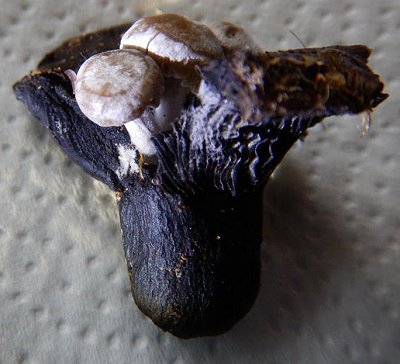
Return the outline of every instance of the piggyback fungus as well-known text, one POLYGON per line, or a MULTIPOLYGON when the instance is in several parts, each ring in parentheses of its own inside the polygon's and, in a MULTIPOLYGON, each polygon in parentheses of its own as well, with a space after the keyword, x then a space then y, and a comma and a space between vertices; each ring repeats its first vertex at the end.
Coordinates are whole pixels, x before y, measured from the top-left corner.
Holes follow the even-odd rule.
MULTIPOLYGON (((135 22, 123 36, 120 43, 120 48, 125 49, 133 48, 143 50, 168 68, 171 63, 176 63, 176 65, 190 66, 196 64, 206 63, 211 59, 219 58, 223 56, 222 46, 216 36, 206 25, 195 22, 183 16, 175 14, 163 14, 161 15, 145 17, 135 22)), ((170 72, 174 73, 173 68, 170 72)))
POLYGON ((164 90, 164 79, 161 70, 152 58, 139 51, 113 50, 96 54, 85 61, 79 69, 75 83, 75 94, 77 102, 81 110, 90 120, 103 127, 114 126, 121 126, 143 114, 147 107, 157 107, 164 90))
POLYGON ((120 43, 120 49, 134 49, 139 50, 151 56, 157 62, 164 73, 166 85, 165 93, 161 99, 159 107, 154 110, 153 117, 157 124, 166 130, 178 115, 186 97, 191 92, 196 93, 201 79, 195 67, 207 63, 211 60, 224 57, 220 41, 206 25, 198 23, 178 14, 162 14, 155 16, 150 16, 137 20, 124 34, 120 43))
POLYGON ((175 14, 162 14, 164 15, 146 17, 135 22, 124 34, 120 43, 120 50, 108 51, 94 55, 82 64, 76 77, 74 88, 77 102, 82 112, 91 120, 101 126, 126 126, 132 142, 139 152, 145 155, 155 155, 155 148, 150 139, 152 134, 169 129, 170 125, 178 115, 186 97, 191 92, 196 93, 200 82, 199 75, 195 67, 223 56, 222 46, 219 40, 207 26, 194 22, 183 16, 175 14))
POLYGON ((207 27, 174 13, 140 19, 131 26, 123 25, 73 39, 50 53, 40 62, 39 69, 17 82, 14 87, 16 96, 57 140, 64 152, 87 172, 117 192, 123 242, 133 297, 139 308, 161 328, 183 338, 219 334, 227 331, 248 312, 258 293, 260 275, 260 246, 262 234, 262 193, 269 176, 293 144, 306 135, 307 129, 322 121, 324 117, 349 113, 369 112, 388 96, 382 92, 383 84, 367 65, 369 50, 364 46, 336 46, 263 53, 242 28, 226 22, 207 27), (152 156, 153 163, 144 164, 141 169, 128 167, 141 158, 132 151, 132 143, 141 154, 152 156))
POLYGON ((90 120, 103 127, 118 126, 125 125, 129 133, 132 142, 141 154, 148 155, 155 155, 155 149, 150 139, 152 131, 160 131, 153 122, 145 126, 146 119, 141 117, 149 107, 158 107, 164 88, 164 79, 161 70, 153 59, 142 52, 131 50, 111 50, 94 55, 84 62, 77 73, 74 88, 76 100, 81 110, 90 120))

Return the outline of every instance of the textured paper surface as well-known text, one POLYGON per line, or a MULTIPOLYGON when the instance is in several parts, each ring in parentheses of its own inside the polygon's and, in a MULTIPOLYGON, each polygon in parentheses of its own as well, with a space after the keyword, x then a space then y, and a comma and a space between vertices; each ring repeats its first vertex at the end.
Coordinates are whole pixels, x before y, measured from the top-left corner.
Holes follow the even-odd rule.
POLYGON ((0 133, 0 188, 2 196, 0 218, 0 363, 169 363, 398 363, 400 359, 400 237, 400 170, 399 166, 400 64, 400 5, 398 0, 368 1, 287 1, 180 1, 148 2, 95 0, 85 1, 11 1, 1 0, 0 25, 0 111, 2 127, 0 133), (113 194, 73 165, 47 134, 34 123, 23 106, 14 99, 11 88, 14 81, 34 68, 42 56, 67 38, 154 12, 155 8, 189 15, 199 20, 229 20, 245 27, 264 48, 271 50, 302 47, 289 30, 293 31, 309 46, 362 43, 374 49, 370 64, 382 77, 391 96, 373 115, 373 127, 367 138, 361 138, 360 117, 331 118, 312 131, 304 143, 295 146, 266 188, 262 283, 258 299, 250 313, 228 333, 219 337, 184 341, 162 332, 143 316, 132 302, 122 247, 116 206, 113 194))

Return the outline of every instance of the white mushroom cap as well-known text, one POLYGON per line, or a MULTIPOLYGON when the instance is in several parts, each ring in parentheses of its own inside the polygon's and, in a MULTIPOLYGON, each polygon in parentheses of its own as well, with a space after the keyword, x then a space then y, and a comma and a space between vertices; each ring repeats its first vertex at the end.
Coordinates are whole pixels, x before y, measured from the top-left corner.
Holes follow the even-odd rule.
POLYGON ((248 33, 241 27, 226 21, 217 22, 210 24, 210 27, 220 41, 222 45, 225 49, 232 50, 239 49, 248 51, 256 53, 262 52, 262 50, 248 33))
POLYGON ((160 62, 173 62, 187 64, 195 64, 207 62, 210 59, 218 58, 223 56, 223 52, 219 41, 213 32, 205 25, 193 21, 181 15, 173 14, 162 14, 160 15, 145 17, 135 22, 122 38, 120 45, 120 49, 131 48, 135 48, 140 49, 151 55, 155 59, 160 62))
POLYGON ((77 102, 82 112, 92 121, 101 126, 120 126, 140 116, 148 106, 158 106, 164 87, 164 79, 160 68, 152 58, 141 52, 133 50, 113 50, 94 55, 84 62, 77 73, 75 87, 75 94, 77 102))

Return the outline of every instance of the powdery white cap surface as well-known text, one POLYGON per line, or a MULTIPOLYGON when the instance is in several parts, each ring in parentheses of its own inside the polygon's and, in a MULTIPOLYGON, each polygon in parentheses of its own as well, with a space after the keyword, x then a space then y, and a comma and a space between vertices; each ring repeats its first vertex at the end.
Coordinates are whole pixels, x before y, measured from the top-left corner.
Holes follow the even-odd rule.
POLYGON ((92 121, 101 126, 120 126, 136 118, 142 114, 146 107, 158 105, 164 89, 164 79, 160 69, 153 59, 141 52, 133 50, 115 50, 101 53, 91 57, 83 63, 77 74, 75 88, 75 94, 77 102, 82 112, 92 121))
POLYGON ((215 35, 206 25, 195 22, 183 16, 175 14, 164 14, 160 15, 145 17, 135 22, 122 38, 120 48, 136 48, 144 50, 159 60, 174 62, 191 63, 197 63, 206 62, 208 59, 222 57, 223 53, 222 48, 219 41, 215 35))

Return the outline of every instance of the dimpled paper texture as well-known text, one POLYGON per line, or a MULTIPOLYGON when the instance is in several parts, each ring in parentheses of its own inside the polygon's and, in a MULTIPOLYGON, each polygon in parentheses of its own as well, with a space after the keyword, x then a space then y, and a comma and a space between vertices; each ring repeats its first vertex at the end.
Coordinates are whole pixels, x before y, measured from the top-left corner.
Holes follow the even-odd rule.
POLYGON ((0 363, 141 363, 162 364, 220 363, 400 363, 400 170, 398 162, 400 129, 400 50, 400 4, 398 0, 368 1, 339 0, 189 1, 140 2, 119 0, 59 1, 1 0, 0 23, 0 112, 1 118, 0 145, 0 188, 1 192, 0 251, 0 363), (15 100, 11 87, 15 80, 33 70, 43 55, 70 37, 154 13, 156 7, 166 12, 180 12, 201 21, 230 20, 246 28, 265 49, 271 50, 302 47, 289 29, 308 46, 363 43, 374 49, 371 59, 371 67, 381 75, 391 96, 373 114, 373 126, 367 137, 362 138, 360 116, 333 117, 313 129, 305 141, 294 146, 265 189, 265 214, 261 285, 258 298, 250 313, 229 332, 219 337, 181 340, 159 330, 137 308, 132 301, 122 246, 116 203, 113 193, 83 172, 65 156, 47 132, 34 123, 24 106, 15 100))

